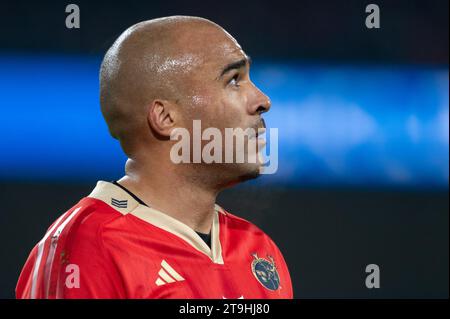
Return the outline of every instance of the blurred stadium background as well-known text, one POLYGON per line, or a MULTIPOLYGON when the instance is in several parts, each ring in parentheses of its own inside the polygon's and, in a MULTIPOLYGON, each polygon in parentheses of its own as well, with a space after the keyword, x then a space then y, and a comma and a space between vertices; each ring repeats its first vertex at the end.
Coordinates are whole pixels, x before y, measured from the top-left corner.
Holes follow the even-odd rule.
POLYGON ((252 221, 271 235, 284 254, 290 268, 296 298, 448 298, 449 130, 448 1, 371 1, 381 8, 381 29, 368 30, 364 25, 366 1, 259 1, 231 2, 163 1, 129 1, 124 2, 94 1, 74 1, 81 9, 81 29, 65 28, 65 2, 44 2, 8 1, 0 3, 0 107, 2 118, 0 148, 0 238, 3 244, 0 253, 0 298, 13 298, 16 280, 30 250, 53 220, 90 192, 97 180, 112 180, 121 177, 125 158, 115 140, 110 138, 100 112, 98 98, 98 70, 102 55, 123 30, 138 21, 174 14, 195 15, 208 18, 220 24, 236 38, 254 61, 251 73, 254 82, 271 97, 274 106, 265 118, 268 126, 279 128, 279 172, 228 190, 220 195, 219 203, 232 212, 252 221), (365 288, 365 266, 373 262, 381 268, 381 289, 365 288))

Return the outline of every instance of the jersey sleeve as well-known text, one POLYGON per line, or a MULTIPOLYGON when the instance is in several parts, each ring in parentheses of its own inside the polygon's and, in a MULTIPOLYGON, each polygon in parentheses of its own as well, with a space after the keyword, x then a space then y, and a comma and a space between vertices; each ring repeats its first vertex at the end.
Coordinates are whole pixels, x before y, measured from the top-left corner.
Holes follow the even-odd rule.
POLYGON ((16 297, 21 299, 36 298, 41 299, 68 298, 124 298, 124 292, 121 282, 120 275, 104 247, 102 241, 102 218, 99 218, 99 214, 93 214, 91 209, 68 210, 50 229, 42 240, 34 247, 23 268, 16 289, 16 297))
POLYGON ((289 299, 293 299, 293 290, 292 283, 288 267, 283 255, 277 245, 270 239, 269 239, 275 253, 274 260, 275 260, 277 269, 279 273, 281 280, 281 286, 283 290, 283 298, 289 299))
POLYGON ((120 275, 103 244, 102 237, 102 227, 93 222, 86 221, 84 226, 78 228, 74 237, 68 247, 68 251, 61 254, 65 259, 61 272, 63 292, 62 297, 67 299, 78 298, 88 299, 95 298, 124 298, 125 296, 120 275))

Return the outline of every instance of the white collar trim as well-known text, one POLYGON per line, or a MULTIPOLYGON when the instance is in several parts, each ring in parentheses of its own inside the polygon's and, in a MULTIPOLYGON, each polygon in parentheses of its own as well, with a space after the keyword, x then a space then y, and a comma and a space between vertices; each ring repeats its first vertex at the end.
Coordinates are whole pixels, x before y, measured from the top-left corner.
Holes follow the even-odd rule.
POLYGON ((131 214, 155 226, 171 233, 177 236, 199 251, 205 254, 216 264, 223 264, 222 251, 220 240, 219 213, 225 214, 224 210, 216 203, 215 208, 211 232, 211 249, 193 229, 176 219, 162 212, 148 206, 142 205, 138 202, 129 194, 121 188, 113 183, 102 181, 98 181, 96 186, 88 197, 95 198, 104 202, 114 209, 124 215, 131 214))

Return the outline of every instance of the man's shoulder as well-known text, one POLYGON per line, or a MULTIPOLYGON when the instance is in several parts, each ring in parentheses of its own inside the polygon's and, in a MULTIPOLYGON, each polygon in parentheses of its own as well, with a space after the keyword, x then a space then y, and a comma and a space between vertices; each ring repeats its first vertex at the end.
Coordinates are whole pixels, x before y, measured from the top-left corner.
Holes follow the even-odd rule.
POLYGON ((245 233, 248 235, 259 237, 266 239, 272 242, 272 240, 268 234, 267 234, 260 228, 252 222, 246 219, 239 216, 235 215, 224 209, 220 207, 224 217, 226 221, 227 227, 228 229, 232 229, 235 231, 245 233))
POLYGON ((97 228, 104 224, 124 216, 125 215, 116 210, 106 203, 98 199, 90 197, 84 197, 75 205, 68 211, 77 211, 76 216, 79 221, 81 225, 97 228))
POLYGON ((48 231, 50 237, 61 237, 70 238, 77 237, 77 239, 82 239, 79 237, 91 237, 94 235, 98 235, 104 226, 122 217, 124 215, 115 210, 107 204, 97 199, 89 197, 83 197, 78 203, 74 205, 58 218, 51 226, 48 231))
POLYGON ((283 254, 278 246, 272 238, 256 225, 249 221, 243 218, 230 213, 222 208, 223 216, 227 231, 229 232, 228 241, 231 246, 236 245, 236 246, 241 245, 245 246, 242 251, 250 247, 254 253, 267 254, 275 258, 283 271, 287 276, 292 296, 292 288, 290 281, 289 272, 283 254))

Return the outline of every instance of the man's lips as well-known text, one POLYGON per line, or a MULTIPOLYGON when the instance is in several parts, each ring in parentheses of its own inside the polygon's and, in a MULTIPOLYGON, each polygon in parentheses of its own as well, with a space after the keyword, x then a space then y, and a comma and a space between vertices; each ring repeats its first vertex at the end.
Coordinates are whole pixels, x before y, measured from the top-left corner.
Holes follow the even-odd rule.
POLYGON ((264 134, 266 131, 266 126, 265 122, 263 118, 261 118, 260 125, 256 128, 255 129, 255 135, 251 137, 255 137, 258 138, 258 136, 264 134))
POLYGON ((265 130, 266 126, 264 118, 261 118, 262 129, 263 127, 265 130))
POLYGON ((258 137, 266 132, 266 128, 265 127, 261 127, 260 129, 259 127, 256 133, 256 137, 258 137))
POLYGON ((259 127, 261 128, 254 129, 250 129, 249 132, 248 137, 251 139, 257 138, 261 135, 262 135, 266 132, 266 128, 264 127, 259 127))

